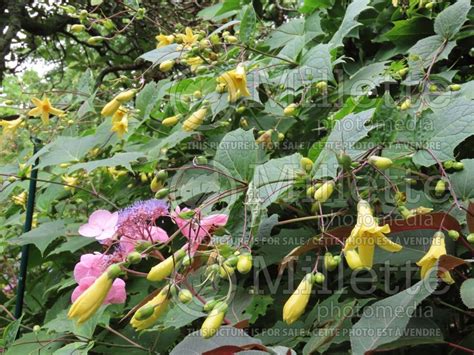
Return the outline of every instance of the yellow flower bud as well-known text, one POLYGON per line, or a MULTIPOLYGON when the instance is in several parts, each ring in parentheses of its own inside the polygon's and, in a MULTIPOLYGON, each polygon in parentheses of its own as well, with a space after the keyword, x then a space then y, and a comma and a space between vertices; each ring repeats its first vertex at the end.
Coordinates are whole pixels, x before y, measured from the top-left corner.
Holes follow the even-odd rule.
POLYGON ((390 159, 385 157, 375 156, 370 156, 368 160, 369 164, 370 164, 381 170, 387 169, 391 167, 393 165, 393 161, 390 159))
POLYGON ((216 334, 220 327, 224 319, 227 309, 228 305, 224 303, 220 303, 214 306, 214 307, 207 317, 203 323, 201 327, 201 334, 204 339, 210 338, 216 334))
POLYGON ((127 102, 131 100, 135 96, 137 91, 135 89, 131 89, 117 95, 115 98, 115 100, 119 101, 121 103, 127 102))
POLYGON ((173 271, 176 267, 177 264, 186 254, 185 250, 180 249, 173 255, 164 260, 155 266, 151 268, 146 278, 150 281, 160 281, 168 277, 173 271))
POLYGON ((94 46, 99 44, 104 41, 104 37, 100 36, 95 36, 88 38, 87 43, 90 45, 94 45, 94 46))
POLYGON ((152 180, 150 184, 150 187, 151 191, 155 193, 162 188, 163 188, 163 184, 162 181, 159 180, 158 177, 155 176, 152 180))
POLYGON ((172 70, 174 66, 175 62, 172 60, 166 60, 159 65, 159 70, 163 72, 168 72, 172 70))
POLYGON ((326 91, 328 86, 327 82, 325 81, 321 81, 319 82, 315 85, 318 90, 321 91, 326 91))
POLYGON ((438 196, 442 196, 445 192, 446 188, 446 184, 444 180, 440 179, 437 183, 435 187, 435 194, 438 196))
POLYGON ((461 89, 461 85, 457 84, 451 84, 453 85, 449 85, 448 87, 450 91, 459 91, 461 89))
POLYGON ((80 24, 76 24, 72 25, 70 29, 71 31, 72 32, 77 33, 81 32, 85 30, 85 26, 80 24))
POLYGON ((169 304, 171 294, 169 285, 162 289, 158 295, 148 302, 143 306, 139 308, 132 318, 130 322, 131 326, 138 331, 146 329, 153 325, 157 320, 166 310, 169 304))
POLYGON ((184 121, 183 126, 183 130, 188 132, 197 129, 203 122, 205 118, 207 112, 207 108, 201 108, 192 114, 189 118, 184 121))
POLYGON ((230 44, 234 44, 238 42, 238 38, 234 36, 230 35, 225 37, 225 41, 230 44))
POLYGON ((113 99, 104 106, 101 112, 101 115, 105 117, 108 116, 112 116, 119 108, 121 104, 118 100, 114 99, 113 99))
POLYGON ((292 116, 296 113, 297 105, 297 104, 293 103, 284 108, 283 112, 285 116, 290 117, 288 116, 292 116))
POLYGON ((325 182, 321 187, 317 189, 314 195, 314 199, 319 202, 323 203, 328 200, 331 196, 334 190, 335 184, 335 182, 331 180, 332 181, 325 182))
POLYGON ((237 269, 241 274, 245 274, 249 272, 251 270, 252 266, 252 255, 250 254, 243 254, 238 256, 237 269))
POLYGON ((188 303, 192 301, 193 297, 192 293, 188 290, 187 289, 183 289, 179 292, 178 297, 180 301, 180 302, 184 303, 188 303))
POLYGON ((306 157, 304 157, 300 159, 300 165, 303 170, 307 172, 309 172, 312 170, 313 166, 313 161, 310 159, 306 157))
POLYGON ((162 124, 167 127, 171 127, 177 124, 178 123, 181 116, 182 115, 174 115, 176 116, 171 116, 166 118, 162 120, 162 124))
POLYGON ((112 286, 113 282, 117 275, 115 268, 118 265, 113 265, 98 278, 95 281, 87 290, 78 297, 71 307, 68 313, 68 318, 72 319, 76 318, 78 324, 82 324, 94 315, 96 311, 100 308, 112 286))
POLYGON ((293 323, 299 319, 304 312, 309 300, 311 293, 313 281, 312 273, 308 273, 302 280, 297 288, 287 301, 284 306, 283 311, 283 320, 289 325, 293 323))
POLYGON ((411 101, 410 99, 406 99, 401 105, 400 108, 402 111, 407 110, 411 107, 411 101))

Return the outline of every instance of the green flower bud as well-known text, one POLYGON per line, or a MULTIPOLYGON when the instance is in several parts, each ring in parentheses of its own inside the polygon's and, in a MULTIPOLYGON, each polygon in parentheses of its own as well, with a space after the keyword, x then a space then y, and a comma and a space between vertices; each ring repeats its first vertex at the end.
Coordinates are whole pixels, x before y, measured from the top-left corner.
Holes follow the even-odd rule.
POLYGON ((313 282, 317 283, 318 284, 323 284, 325 279, 325 275, 324 274, 320 272, 316 272, 313 276, 313 282))
POLYGON ((193 298, 193 297, 192 293, 188 290, 187 289, 183 289, 179 292, 178 297, 180 301, 180 302, 185 303, 185 304, 191 302, 193 298))
POLYGON ((460 236, 459 232, 455 230, 449 230, 448 232, 448 236, 455 241, 458 240, 458 239, 460 236))
POLYGON ((459 91, 461 89, 461 85, 457 84, 452 84, 448 86, 449 90, 452 91, 459 91))
POLYGON ((127 255, 127 261, 132 264, 139 264, 142 259, 142 258, 141 254, 135 251, 127 255))
POLYGON ((155 193, 155 198, 160 199, 162 199, 168 196, 170 191, 168 188, 163 188, 159 190, 155 193))

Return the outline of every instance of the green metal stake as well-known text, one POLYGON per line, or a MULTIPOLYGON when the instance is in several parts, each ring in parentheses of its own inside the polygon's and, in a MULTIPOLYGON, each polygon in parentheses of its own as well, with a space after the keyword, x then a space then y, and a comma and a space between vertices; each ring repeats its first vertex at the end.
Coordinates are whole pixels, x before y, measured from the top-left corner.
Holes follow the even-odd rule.
MULTIPOLYGON (((19 271, 17 293, 15 309, 15 318, 18 319, 21 317, 23 308, 25 288, 29 254, 29 245, 27 244, 22 246, 21 254, 20 273, 19 271)), ((24 227, 24 231, 25 233, 30 231, 32 226, 33 217, 35 201, 36 188, 37 186, 38 168, 39 159, 37 158, 32 168, 29 185, 28 200, 27 198, 26 217, 24 227)), ((34 155, 38 152, 41 142, 37 139, 32 139, 34 146, 34 155)))

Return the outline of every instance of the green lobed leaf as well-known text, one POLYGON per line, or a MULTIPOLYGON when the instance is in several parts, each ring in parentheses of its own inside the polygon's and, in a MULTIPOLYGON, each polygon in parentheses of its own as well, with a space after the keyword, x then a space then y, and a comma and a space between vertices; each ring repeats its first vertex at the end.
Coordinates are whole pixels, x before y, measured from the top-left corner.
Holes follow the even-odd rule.
POLYGON ((471 0, 458 0, 456 3, 448 7, 438 14, 434 22, 434 29, 436 33, 446 39, 450 39, 457 34, 466 20, 467 20, 467 16, 471 7, 471 0))
POLYGON ((252 5, 249 5, 245 7, 242 18, 239 31, 240 41, 243 43, 251 43, 254 37, 256 28, 257 20, 255 11, 252 5))
POLYGON ((359 113, 351 114, 340 120, 336 121, 335 126, 328 137, 324 149, 320 154, 314 165, 313 172, 314 178, 329 177, 335 177, 337 172, 338 164, 336 157, 337 153, 342 150, 353 159, 366 150, 357 147, 357 143, 362 139, 365 138, 374 127, 366 124, 372 117, 375 110, 371 109, 359 113))
MULTIPOLYGON (((417 132, 418 136, 418 142, 423 144, 423 146, 427 147, 436 158, 441 161, 449 160, 454 158, 453 152, 457 145, 469 136, 474 135, 474 126, 472 123, 474 119, 474 105, 472 101, 467 99, 462 96, 447 96, 442 98, 434 105, 432 114, 428 115, 424 118, 425 122, 429 121, 431 129, 417 132)), ((434 164, 435 162, 430 153, 425 150, 419 150, 413 157, 413 161, 417 164, 424 166, 428 166, 434 164)))
POLYGON ((339 47, 343 45, 343 39, 355 28, 361 24, 356 20, 361 13, 369 8, 368 4, 370 3, 370 0, 353 0, 349 5, 346 11, 342 22, 339 28, 332 38, 329 42, 331 49, 339 47))
POLYGON ((437 273, 434 269, 426 279, 420 281, 411 287, 393 296, 380 300, 365 308, 361 318, 353 327, 350 338, 351 342, 352 352, 355 355, 363 355, 368 351, 374 350, 383 345, 395 341, 401 337, 416 309, 419 304, 436 290, 438 283, 437 273), (373 329, 373 332, 368 335, 373 329))

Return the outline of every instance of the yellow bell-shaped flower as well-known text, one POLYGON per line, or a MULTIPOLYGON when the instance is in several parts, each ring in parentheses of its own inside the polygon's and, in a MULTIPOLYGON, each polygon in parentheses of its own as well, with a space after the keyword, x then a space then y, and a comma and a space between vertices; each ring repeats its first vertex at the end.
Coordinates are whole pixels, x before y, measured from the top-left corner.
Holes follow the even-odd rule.
MULTIPOLYGON (((428 277, 429 271, 433 268, 440 257, 447 254, 445 243, 445 237, 443 232, 439 231, 433 235, 431 246, 425 255, 417 262, 417 265, 421 267, 420 272, 422 278, 428 277)), ((451 276, 447 271, 441 274, 441 279, 445 282, 449 284, 455 283, 451 276)))
POLYGON ((223 74, 217 79, 220 84, 225 84, 229 95, 229 102, 235 102, 240 96, 250 96, 250 93, 247 87, 247 79, 245 69, 243 65, 239 64, 235 70, 228 71, 223 74))
POLYGON ((389 225, 379 226, 374 217, 370 206, 368 202, 364 200, 360 200, 357 206, 357 222, 345 244, 344 251, 347 259, 347 252, 356 248, 363 267, 371 268, 373 264, 373 259, 375 244, 385 250, 392 252, 397 252, 401 250, 402 246, 393 242, 384 235, 391 232, 389 225))
POLYGON ((22 122, 22 118, 21 117, 14 120, 9 121, 5 120, 0 120, 0 124, 3 128, 3 136, 13 137, 15 134, 18 128, 21 126, 22 122))
POLYGON ((136 311, 130 322, 133 328, 139 331, 146 329, 152 326, 158 319, 166 310, 169 304, 171 297, 170 286, 165 286, 159 293, 159 294, 145 304, 136 311))
POLYGON ((284 306, 283 311, 283 319, 287 324, 291 324, 298 320, 304 312, 309 300, 311 293, 313 281, 312 273, 308 273, 303 279, 300 283, 297 288, 287 301, 284 306))
POLYGON ((94 283, 83 293, 78 297, 71 307, 68 313, 68 318, 73 319, 74 317, 79 325, 83 323, 93 316, 103 303, 109 292, 115 279, 121 271, 119 265, 111 265, 100 277, 96 279, 94 283))

